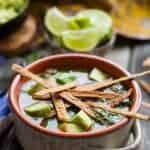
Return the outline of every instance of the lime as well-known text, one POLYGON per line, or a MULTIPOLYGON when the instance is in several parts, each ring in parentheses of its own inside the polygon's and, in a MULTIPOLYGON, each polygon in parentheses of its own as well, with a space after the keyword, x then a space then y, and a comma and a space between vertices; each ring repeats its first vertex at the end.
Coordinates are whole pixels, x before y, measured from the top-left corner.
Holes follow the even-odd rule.
POLYGON ((101 35, 97 28, 96 28, 90 27, 92 28, 88 28, 79 30, 73 30, 75 31, 71 30, 65 31, 62 33, 62 40, 66 48, 67 47, 69 49, 80 52, 86 52, 91 51, 99 42, 100 37, 101 39, 100 35, 101 35))
POLYGON ((85 16, 79 16, 75 17, 76 22, 80 27, 81 28, 87 28, 91 26, 91 22, 89 17, 85 16))
POLYGON ((60 38, 64 46, 69 49, 80 52, 87 52, 93 50, 97 45, 98 44, 111 38, 112 34, 112 21, 111 17, 104 12, 99 10, 95 9, 84 10, 78 13, 74 16, 66 16, 55 7, 50 9, 49 9, 45 17, 45 24, 47 28, 52 34, 53 35, 60 38))
POLYGON ((68 21, 68 25, 71 31, 72 30, 79 30, 80 28, 80 27, 77 22, 74 18, 75 17, 70 18, 68 21))
POLYGON ((50 32, 54 35, 56 36, 60 36, 62 32, 63 32, 69 29, 68 20, 68 18, 61 13, 56 7, 52 7, 54 8, 49 9, 46 14, 44 21, 45 21, 45 25, 50 32))
POLYGON ((110 32, 112 29, 112 20, 110 16, 106 13, 100 10, 94 9, 90 9, 88 10, 84 10, 78 13, 76 17, 78 18, 87 17, 90 19, 91 26, 97 27, 99 29, 100 33, 107 37, 107 33, 109 37, 110 35, 111 37, 110 33, 112 32, 110 32))

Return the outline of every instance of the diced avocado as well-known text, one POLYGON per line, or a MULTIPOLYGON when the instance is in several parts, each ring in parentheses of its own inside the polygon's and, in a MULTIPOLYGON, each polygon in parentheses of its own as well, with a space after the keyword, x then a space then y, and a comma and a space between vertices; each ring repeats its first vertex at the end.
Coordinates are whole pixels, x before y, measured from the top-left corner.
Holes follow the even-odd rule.
POLYGON ((84 131, 79 125, 71 123, 60 123, 58 126, 59 129, 65 132, 83 132, 84 131))
POLYGON ((81 110, 81 111, 76 114, 71 120, 71 122, 77 124, 83 128, 85 130, 86 130, 90 129, 93 123, 93 122, 89 116, 85 113, 83 113, 85 112, 81 110))
POLYGON ((100 70, 96 68, 93 68, 89 75, 89 78, 93 80, 98 81, 100 82, 105 80, 107 77, 107 75, 103 72, 100 70))
POLYGON ((43 117, 43 118, 48 116, 50 114, 51 110, 51 108, 49 104, 44 102, 37 102, 39 103, 35 103, 28 106, 24 108, 24 111, 29 115, 33 117, 43 117))
POLYGON ((55 78, 57 82, 57 83, 62 84, 70 83, 71 82, 75 80, 76 80, 75 74, 74 76, 72 73, 68 72, 58 72, 57 74, 56 72, 55 78))
POLYGON ((32 86, 31 87, 28 91, 27 90, 28 94, 32 95, 33 94, 36 92, 37 92, 43 89, 44 87, 43 86, 39 84, 36 84, 32 86))

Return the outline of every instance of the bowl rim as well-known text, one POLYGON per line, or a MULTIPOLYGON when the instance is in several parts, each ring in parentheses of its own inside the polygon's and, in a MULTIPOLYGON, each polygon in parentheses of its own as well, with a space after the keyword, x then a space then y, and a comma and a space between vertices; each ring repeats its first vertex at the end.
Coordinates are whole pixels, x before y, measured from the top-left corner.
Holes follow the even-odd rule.
MULTIPOLYGON (((70 138, 88 138, 97 136, 101 136, 112 132, 118 130, 122 127, 128 124, 131 119, 127 118, 125 118, 120 121, 119 122, 102 129, 98 130, 84 132, 78 133, 70 133, 64 132, 57 130, 50 130, 46 128, 42 127, 31 122, 20 110, 17 104, 16 105, 15 92, 16 92, 15 89, 20 81, 21 77, 21 75, 16 75, 16 77, 14 78, 12 83, 10 87, 9 96, 9 103, 11 108, 19 120, 20 121, 21 121, 26 125, 36 131, 38 131, 47 135, 63 137, 70 138)), ((52 59, 59 58, 66 58, 70 57, 79 58, 95 59, 99 61, 103 61, 104 63, 108 63, 116 68, 122 72, 127 76, 131 75, 130 74, 130 73, 117 64, 109 60, 98 56, 86 54, 72 53, 68 53, 70 54, 61 54, 51 55, 44 58, 40 59, 29 65, 24 68, 29 69, 30 69, 33 67, 38 66, 38 64, 43 63, 52 59)), ((139 109, 141 102, 141 93, 138 84, 134 81, 129 81, 133 84, 136 96, 134 106, 133 104, 131 112, 137 112, 138 108, 139 109)))

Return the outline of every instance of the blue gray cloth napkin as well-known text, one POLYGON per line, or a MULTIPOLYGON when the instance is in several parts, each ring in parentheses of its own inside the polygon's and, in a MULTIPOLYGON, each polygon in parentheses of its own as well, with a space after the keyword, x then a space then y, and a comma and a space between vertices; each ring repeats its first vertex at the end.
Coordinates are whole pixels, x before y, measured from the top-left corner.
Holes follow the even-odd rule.
MULTIPOLYGON (((10 111, 8 103, 8 95, 5 87, 4 87, 2 82, 0 82, 1 86, 0 87, 0 135, 7 130, 7 129, 10 124, 10 111)), ((0 57, 0 69, 6 64, 7 60, 5 57, 1 56, 0 57)), ((0 73, 1 75, 2 73, 2 72, 0 73)))
POLYGON ((0 118, 3 117, 7 117, 10 112, 10 110, 8 104, 8 95, 3 92, 0 92, 0 96, 1 94, 0 99, 0 118))

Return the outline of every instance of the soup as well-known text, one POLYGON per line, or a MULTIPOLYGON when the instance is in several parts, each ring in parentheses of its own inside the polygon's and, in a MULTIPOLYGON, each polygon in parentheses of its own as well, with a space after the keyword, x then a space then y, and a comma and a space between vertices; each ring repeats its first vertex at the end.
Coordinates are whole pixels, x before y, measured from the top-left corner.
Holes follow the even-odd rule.
POLYGON ((101 84, 109 81, 114 78, 100 70, 98 68, 94 68, 90 71, 82 70, 66 70, 48 69, 43 73, 38 75, 44 79, 45 79, 46 83, 51 86, 51 94, 48 93, 46 88, 32 80, 27 81, 22 87, 19 99, 20 107, 23 112, 32 122, 50 130, 59 130, 65 132, 82 132, 101 129, 116 123, 123 119, 124 116, 104 110, 98 107, 101 103, 102 104, 109 107, 117 108, 123 110, 129 110, 131 105, 130 96, 132 92, 132 89, 128 89, 122 84, 115 84, 106 88, 101 89, 97 88, 97 84, 101 84))

